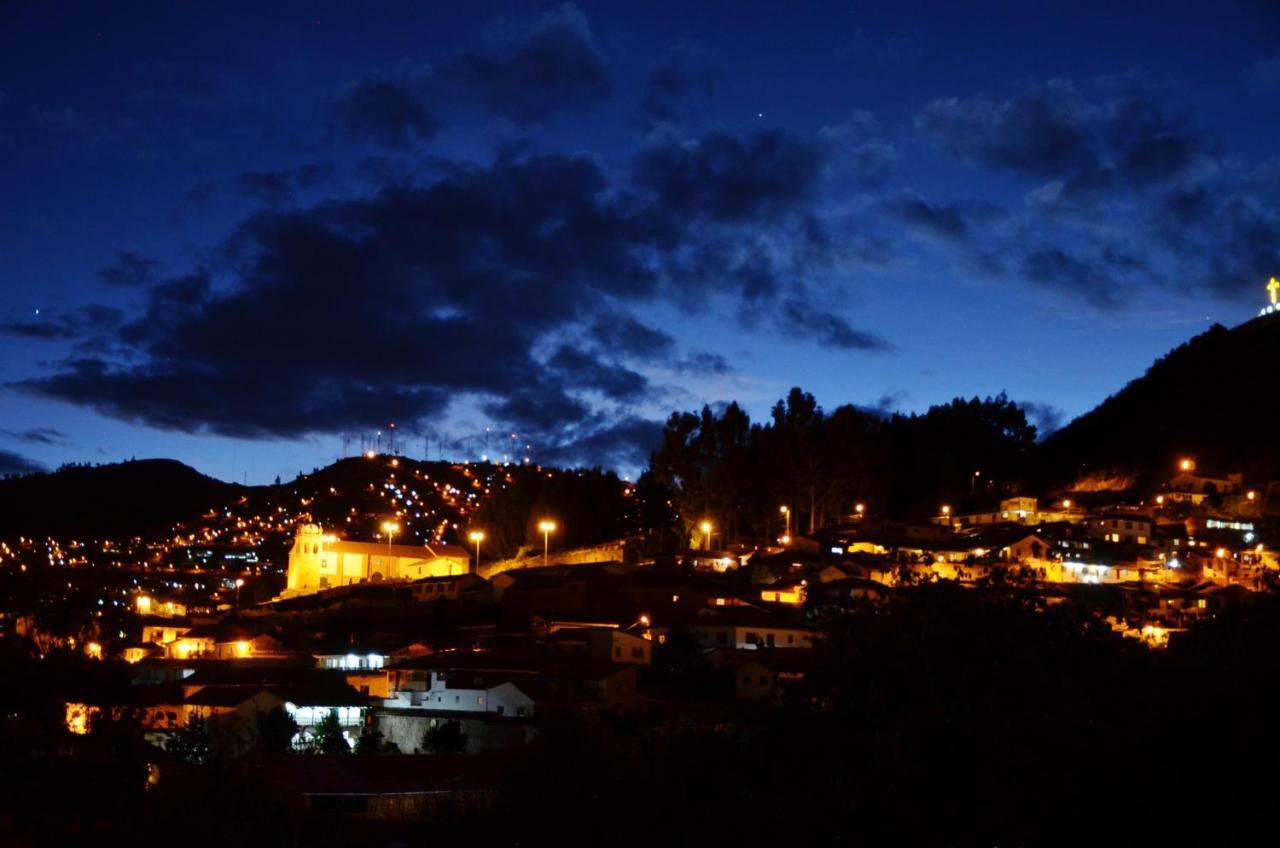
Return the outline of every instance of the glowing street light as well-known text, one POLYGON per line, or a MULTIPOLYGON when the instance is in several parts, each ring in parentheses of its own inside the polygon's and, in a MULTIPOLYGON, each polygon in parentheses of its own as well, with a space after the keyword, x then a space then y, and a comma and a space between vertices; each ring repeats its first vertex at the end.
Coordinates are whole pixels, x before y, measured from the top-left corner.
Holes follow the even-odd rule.
POLYGON ((713 526, 711 522, 707 520, 702 520, 699 525, 699 529, 703 536, 704 540, 704 550, 710 550, 710 542, 711 534, 713 530, 713 526))
POLYGON ((1188 472, 1195 469, 1195 463, 1193 459, 1187 458, 1182 458, 1179 463, 1179 467, 1181 471, 1188 472))
POLYGON ((1251 490, 1246 493, 1247 500, 1251 501, 1255 501, 1257 495, 1256 491, 1251 490))
POLYGON ((475 530, 468 533, 468 538, 474 543, 476 551, 476 569, 478 573, 479 563, 480 565, 480 553, 481 543, 484 539, 485 535, 483 531, 475 530))
POLYGON ((1062 504, 1064 509, 1068 509, 1069 510, 1072 506, 1072 501, 1069 499, 1065 499, 1062 504))
POLYGON ((237 578, 235 582, 236 594, 236 607, 240 607, 240 590, 245 582, 243 578, 237 578))
POLYGON ((860 517, 864 514, 865 510, 865 505, 862 503, 856 503, 855 506, 855 513, 860 517))
POLYGON ((544 520, 538 523, 538 528, 544 537, 544 565, 548 564, 549 540, 549 535, 557 529, 556 521, 550 520, 544 520))
POLYGON ((389 521, 382 522, 381 529, 387 534, 388 544, 387 554, 390 559, 392 542, 395 535, 398 534, 401 528, 399 522, 389 521))
POLYGON ((780 508, 780 512, 784 515, 785 521, 785 534, 788 538, 791 533, 791 511, 788 505, 782 505, 780 508))
POLYGON ((948 505, 943 505, 941 508, 941 513, 944 517, 950 515, 951 511, 951 507, 948 505))

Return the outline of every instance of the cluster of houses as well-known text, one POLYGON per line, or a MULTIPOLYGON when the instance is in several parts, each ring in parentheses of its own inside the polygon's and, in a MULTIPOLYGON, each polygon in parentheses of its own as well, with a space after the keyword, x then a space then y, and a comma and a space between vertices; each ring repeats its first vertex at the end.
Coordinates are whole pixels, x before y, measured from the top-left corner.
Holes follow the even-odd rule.
MULTIPOLYGON (((223 747, 250 748, 259 717, 280 708, 297 724, 296 746, 306 745, 322 719, 335 714, 350 743, 370 724, 401 751, 422 750, 428 730, 456 721, 471 752, 509 749, 528 742, 537 716, 548 711, 628 713, 688 708, 687 699, 673 699, 654 669, 655 656, 677 657, 699 671, 708 700, 777 704, 789 686, 803 679, 820 635, 814 625, 823 609, 881 603, 900 587, 941 580, 1016 587, 1055 602, 1103 583, 1123 602, 1109 620, 1117 630, 1158 646, 1194 621, 1267 584, 1280 569, 1276 548, 1268 542, 1267 496, 1243 489, 1239 476, 1200 476, 1186 463, 1169 483, 1145 502, 1084 505, 1069 499, 1008 498, 985 511, 960 514, 946 508, 931 522, 908 523, 860 517, 781 547, 689 551, 677 562, 614 561, 509 569, 481 578, 446 549, 425 553, 429 566, 394 548, 344 549, 310 525, 299 531, 286 597, 221 617, 192 615, 178 603, 154 597, 136 598, 140 637, 119 652, 134 674, 128 700, 159 743, 197 714, 208 719, 223 747), (320 582, 327 572, 349 576, 387 564, 409 577, 320 582)), ((94 711, 114 704, 68 704, 68 725, 82 730, 94 711)))

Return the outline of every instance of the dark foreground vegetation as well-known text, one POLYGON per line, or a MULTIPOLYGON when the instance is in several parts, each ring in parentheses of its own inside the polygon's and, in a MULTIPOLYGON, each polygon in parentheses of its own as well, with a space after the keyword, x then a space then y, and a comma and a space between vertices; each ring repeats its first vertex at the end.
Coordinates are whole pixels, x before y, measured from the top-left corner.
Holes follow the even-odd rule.
MULTIPOLYGON (((626 717, 543 716, 537 744, 494 760, 484 802, 444 798, 424 821, 381 823, 350 815, 304 812, 296 793, 272 779, 271 754, 172 768, 174 756, 148 748, 128 719, 98 723, 86 737, 63 730, 64 705, 81 687, 113 685, 106 665, 87 675, 83 660, 32 657, 12 640, 3 646, 0 819, 6 844, 44 844, 78 839, 99 844, 270 845, 422 845, 456 839, 471 845, 639 845, 878 844, 992 845, 1107 844, 1235 844, 1265 841, 1272 825, 1280 740, 1275 710, 1280 657, 1280 600, 1266 593, 1156 652, 1115 635, 1087 605, 1046 603, 1008 588, 964 589, 944 584, 902 591, 891 603, 833 621, 813 671, 780 707, 745 706, 700 690, 680 709, 682 687, 715 685, 676 637, 658 653, 649 686, 664 707, 626 717)), ((406 769, 432 758, 401 756, 406 769)))

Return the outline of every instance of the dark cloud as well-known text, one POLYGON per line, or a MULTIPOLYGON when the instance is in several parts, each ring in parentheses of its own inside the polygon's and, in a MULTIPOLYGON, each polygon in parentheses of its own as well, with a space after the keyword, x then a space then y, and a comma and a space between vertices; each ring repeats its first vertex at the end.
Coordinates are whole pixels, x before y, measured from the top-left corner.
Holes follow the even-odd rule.
POLYGON ((1062 427, 1066 417, 1065 413, 1059 408, 1047 403, 1032 401, 1025 401, 1017 404, 1025 413, 1028 420, 1036 427, 1038 439, 1042 439, 1062 427))
POLYGON ((437 133, 438 123, 412 86, 384 79, 366 79, 356 83, 339 94, 333 106, 335 113, 350 136, 369 139, 392 148, 406 149, 414 147, 432 138, 437 133))
POLYGON ((995 167, 1041 176, 1092 166, 1094 158, 1086 125, 1085 104, 1070 84, 1054 82, 1032 87, 1017 97, 1005 99, 979 97, 967 99, 949 98, 930 102, 915 119, 917 127, 936 142, 958 156, 995 167))
POLYGON ((1060 248, 1045 248, 1030 252, 1024 257, 1021 269, 1024 276, 1031 281, 1051 289, 1081 297, 1094 307, 1105 310, 1113 310, 1122 306, 1119 294, 1121 289, 1111 271, 1102 263, 1081 258, 1060 248))
POLYGON ((6 450, 0 450, 0 475, 22 475, 40 472, 46 470, 43 466, 30 459, 6 450))
POLYGON ((711 97, 719 80, 719 74, 705 67, 687 50, 682 50, 652 70, 649 75, 641 102, 641 108, 651 122, 676 122, 679 118, 678 103, 691 96, 711 97))
POLYGON ((124 320, 124 313, 117 308, 98 305, 91 305, 70 310, 42 310, 40 314, 27 320, 11 322, 0 326, 0 333, 36 339, 56 340, 77 339, 88 341, 97 338, 118 328, 124 320))
POLYGON ((237 189, 241 195, 267 205, 278 205, 291 199, 295 192, 317 186, 332 176, 332 170, 330 166, 317 163, 311 163, 296 168, 271 171, 254 171, 242 173, 237 180, 237 189))
POLYGON ((98 271, 98 278, 111 285, 126 286, 136 286, 149 285, 155 281, 161 268, 160 262, 131 251, 116 252, 114 261, 98 271))
POLYGON ((590 416, 589 407, 581 400, 571 396, 561 388, 544 385, 536 388, 516 387, 505 397, 487 404, 483 407, 489 415, 522 431, 531 431, 541 434, 554 433, 570 428, 590 416))
POLYGON ((1280 94, 1280 55, 1265 59, 1261 59, 1254 63, 1246 74, 1246 80, 1255 91, 1265 94, 1280 94))
POLYGON ((607 101, 611 93, 611 84, 605 64, 594 43, 587 19, 576 6, 566 5, 535 18, 513 22, 493 33, 486 47, 468 52, 441 69, 440 77, 469 93, 495 112, 520 125, 542 122, 558 113, 578 113, 588 111, 607 101))
POLYGON ((776 311, 775 321, 783 332, 805 338, 813 338, 820 346, 887 354, 894 349, 890 343, 876 334, 854 329, 844 318, 809 301, 793 297, 785 299, 776 311))
POLYGON ((693 375, 722 375, 730 373, 733 369, 726 358, 719 354, 708 352, 697 352, 676 361, 675 366, 678 372, 693 375))
POLYGON ((242 221, 224 242, 205 254, 213 265, 147 287, 145 308, 125 321, 115 312, 110 349, 66 361, 55 374, 21 381, 19 389, 93 408, 109 415, 165 429, 271 439, 358 429, 372 421, 439 421, 461 398, 540 445, 581 445, 594 451, 631 430, 618 425, 662 392, 634 368, 637 362, 701 375, 725 373, 729 365, 719 356, 681 351, 672 335, 641 322, 631 309, 656 303, 692 304, 721 294, 744 298, 765 328, 840 349, 882 351, 890 348, 882 338, 853 328, 843 316, 811 304, 803 281, 823 272, 834 248, 808 202, 821 164, 818 148, 784 133, 764 133, 744 141, 716 133, 678 154, 646 157, 639 184, 608 176, 591 158, 504 151, 487 167, 439 161, 428 171, 400 172, 371 195, 298 207, 268 206, 242 221), (604 395, 605 412, 583 395, 604 395), (570 344, 565 329, 574 327, 581 335, 570 344))
POLYGON ((55 428, 49 427, 39 427, 21 431, 7 430, 0 430, 0 436, 31 444, 64 446, 69 443, 67 434, 55 428))
POLYGON ((675 343, 674 338, 665 332, 649 326, 627 313, 620 311, 598 316, 588 329, 588 334, 605 349, 625 356, 651 358, 665 357, 673 350, 675 343))
POLYGON ((793 212, 815 189, 824 161, 820 146, 783 130, 769 130, 746 139, 723 132, 712 132, 688 144, 669 141, 651 147, 638 155, 633 172, 637 183, 655 194, 664 211, 683 217, 731 221, 771 219, 793 212))
POLYGON ((884 207, 895 218, 913 227, 938 237, 950 239, 961 239, 970 231, 964 215, 958 206, 946 204, 933 204, 916 194, 903 194, 885 202, 884 207))
POLYGON ((1080 190, 1114 185, 1139 185, 1170 180, 1187 171, 1205 153, 1202 141, 1185 129, 1185 123, 1152 98, 1141 95, 1088 99, 1072 82, 1056 81, 1028 87, 1009 98, 984 97, 939 99, 925 106, 917 117, 915 126, 939 145, 962 159, 1034 177, 1057 177, 1070 181, 1080 190))
POLYGON ((576 388, 597 390, 608 397, 619 400, 635 400, 641 398, 648 387, 648 381, 644 376, 622 366, 602 361, 595 356, 568 345, 562 345, 549 360, 550 367, 562 376, 568 384, 576 388))
POLYGON ((549 445, 541 453, 552 463, 568 466, 588 466, 642 468, 647 465, 650 453, 661 444, 663 422, 648 420, 632 415, 618 421, 577 434, 569 433, 559 442, 549 445))
POLYGON ((882 138, 879 121, 869 112, 857 110, 841 123, 824 127, 819 134, 827 149, 828 166, 837 176, 847 172, 859 186, 866 188, 876 188, 888 181, 898 167, 900 156, 895 146, 882 138))

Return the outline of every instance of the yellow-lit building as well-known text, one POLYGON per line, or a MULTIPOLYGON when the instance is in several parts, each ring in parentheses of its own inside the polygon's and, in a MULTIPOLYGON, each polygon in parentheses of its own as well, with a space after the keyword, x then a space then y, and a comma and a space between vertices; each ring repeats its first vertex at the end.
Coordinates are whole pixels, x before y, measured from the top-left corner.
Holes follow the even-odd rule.
POLYGON ((331 588, 367 582, 405 581, 464 574, 470 571, 471 559, 468 549, 453 545, 394 545, 340 540, 330 534, 325 534, 318 525, 304 524, 299 527, 289 558, 287 585, 281 597, 293 597, 331 588))

